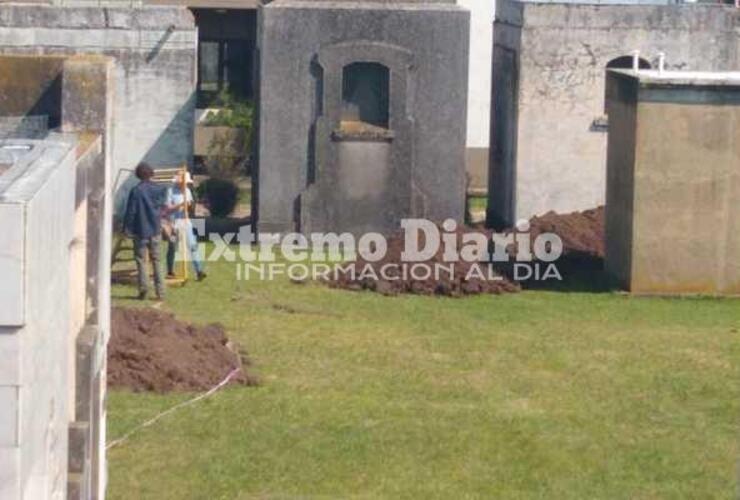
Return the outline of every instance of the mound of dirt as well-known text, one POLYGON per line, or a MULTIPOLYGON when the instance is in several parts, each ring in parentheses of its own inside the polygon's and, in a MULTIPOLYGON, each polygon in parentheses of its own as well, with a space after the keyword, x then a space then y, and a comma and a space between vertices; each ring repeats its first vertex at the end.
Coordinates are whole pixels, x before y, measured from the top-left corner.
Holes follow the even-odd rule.
MULTIPOLYGON (((385 257, 377 262, 369 262, 359 257, 355 265, 355 269, 362 270, 368 268, 374 269, 372 273, 343 274, 328 282, 331 287, 353 290, 369 290, 388 295, 395 295, 405 293, 428 295, 437 295, 457 297, 465 295, 514 293, 520 291, 519 285, 511 281, 495 270, 493 266, 485 262, 473 263, 464 261, 454 262, 446 262, 443 258, 444 249, 441 244, 438 252, 426 261, 418 263, 404 263, 401 258, 405 245, 404 234, 400 231, 387 239, 388 247, 385 257), (381 272, 385 269, 393 268, 393 279, 384 279, 381 272)), ((456 231, 458 249, 462 246, 462 236, 467 233, 479 231, 464 227, 456 231)))
MULTIPOLYGON (((520 283, 512 280, 511 264, 496 264, 460 262, 454 263, 454 273, 443 273, 424 279, 416 279, 411 273, 392 280, 382 279, 380 270, 387 265, 402 265, 401 254, 404 249, 404 234, 400 232, 388 238, 388 251, 382 260, 372 263, 359 259, 354 266, 357 270, 368 266, 376 272, 368 274, 343 274, 328 282, 331 287, 355 290, 371 290, 387 295, 406 293, 430 295, 460 296, 475 294, 490 294, 513 293, 521 290, 520 283), (477 266, 477 272, 471 272, 472 268, 477 266)), ((551 212, 532 218, 529 222, 532 242, 540 233, 556 233, 563 242, 563 255, 558 263, 568 275, 601 267, 604 255, 604 206, 594 209, 566 214, 551 212)), ((485 229, 464 227, 456 231, 458 248, 462 247, 462 234, 473 232, 483 233, 490 240, 491 232, 485 229)), ((439 252, 421 264, 433 267, 437 264, 444 266, 452 264, 443 260, 443 247, 439 252)), ((512 257, 516 250, 513 245, 508 250, 512 257)))
POLYGON ((223 326, 216 324, 199 327, 179 321, 171 314, 151 309, 135 309, 113 308, 111 320, 112 330, 108 350, 108 385, 114 387, 124 387, 136 391, 152 391, 160 393, 174 391, 201 391, 209 389, 220 382, 238 367, 242 367, 232 378, 230 383, 254 385, 257 381, 246 372, 246 360, 230 348, 223 326))
POLYGON ((605 254, 605 208, 601 206, 596 208, 580 212, 575 212, 567 214, 559 214, 552 211, 538 217, 533 217, 530 221, 530 231, 533 241, 537 235, 548 232, 557 234, 563 242, 563 256, 571 258, 590 258, 603 259, 605 254))

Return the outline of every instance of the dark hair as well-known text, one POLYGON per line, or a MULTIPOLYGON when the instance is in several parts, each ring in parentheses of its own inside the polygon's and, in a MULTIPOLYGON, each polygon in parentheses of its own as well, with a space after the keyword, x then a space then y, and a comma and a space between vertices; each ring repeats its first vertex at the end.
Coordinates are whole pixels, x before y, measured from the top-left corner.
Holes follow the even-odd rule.
POLYGON ((151 179, 154 175, 154 171, 152 167, 146 162, 142 162, 136 167, 135 172, 136 177, 141 180, 144 181, 151 179))

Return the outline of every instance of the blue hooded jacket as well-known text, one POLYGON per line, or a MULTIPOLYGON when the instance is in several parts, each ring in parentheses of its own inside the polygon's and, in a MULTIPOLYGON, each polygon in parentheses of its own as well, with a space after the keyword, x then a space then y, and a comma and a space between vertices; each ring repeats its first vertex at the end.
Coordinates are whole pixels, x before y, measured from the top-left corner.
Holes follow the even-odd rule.
POLYGON ((139 239, 148 239, 160 235, 161 231, 161 217, 160 212, 164 202, 164 197, 166 190, 165 186, 156 185, 149 181, 142 181, 130 191, 124 219, 124 231, 128 234, 139 239))

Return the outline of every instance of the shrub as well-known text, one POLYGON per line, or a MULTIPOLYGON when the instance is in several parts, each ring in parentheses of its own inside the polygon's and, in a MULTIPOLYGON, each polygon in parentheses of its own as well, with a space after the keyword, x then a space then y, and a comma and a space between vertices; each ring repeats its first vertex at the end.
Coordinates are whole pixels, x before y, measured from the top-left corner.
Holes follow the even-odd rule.
POLYGON ((234 179, 246 173, 245 167, 249 160, 251 147, 251 139, 253 131, 254 106, 252 102, 238 97, 227 91, 220 93, 214 104, 218 109, 207 116, 202 125, 209 127, 226 127, 232 130, 215 134, 209 145, 207 154, 204 160, 204 165, 207 173, 212 177, 224 179, 234 179))
MULTIPOLYGON (((246 157, 249 155, 254 125, 254 104, 248 100, 242 99, 227 91, 222 91, 213 105, 219 109, 207 116, 204 123, 205 126, 217 126, 241 129, 244 133, 244 140, 242 146, 241 156, 246 157)), ((217 155, 219 146, 218 143, 215 147, 216 151, 211 154, 217 155)))
POLYGON ((227 217, 233 212, 237 204, 239 195, 239 188, 235 182, 227 179, 212 178, 204 181, 198 188, 199 195, 205 198, 208 207, 212 216, 217 217, 227 217))

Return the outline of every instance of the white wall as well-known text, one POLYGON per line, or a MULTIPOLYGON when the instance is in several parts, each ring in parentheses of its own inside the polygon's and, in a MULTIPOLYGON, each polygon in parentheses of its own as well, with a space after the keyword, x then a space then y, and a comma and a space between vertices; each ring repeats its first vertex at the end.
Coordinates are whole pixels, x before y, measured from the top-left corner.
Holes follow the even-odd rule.
POLYGON ((459 5, 471 10, 469 78, 468 99, 467 148, 489 148, 489 143, 491 80, 493 36, 493 26, 495 6, 495 0, 458 0, 459 5))
POLYGON ((65 298, 69 296, 69 244, 73 236, 75 181, 75 145, 54 143, 49 154, 41 157, 3 193, 3 208, 10 206, 22 207, 23 216, 8 218, 8 210, 0 210, 2 227, 21 227, 25 244, 21 258, 16 264, 23 270, 24 293, 22 298, 24 315, 21 325, 0 325, 0 354, 4 368, 0 373, 0 452, 0 465, 4 470, 0 478, 0 499, 64 499, 67 486, 67 441, 70 403, 67 388, 69 308, 65 298))

